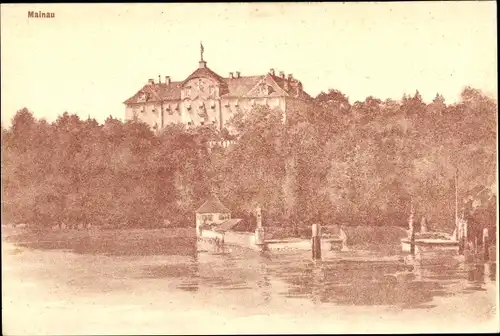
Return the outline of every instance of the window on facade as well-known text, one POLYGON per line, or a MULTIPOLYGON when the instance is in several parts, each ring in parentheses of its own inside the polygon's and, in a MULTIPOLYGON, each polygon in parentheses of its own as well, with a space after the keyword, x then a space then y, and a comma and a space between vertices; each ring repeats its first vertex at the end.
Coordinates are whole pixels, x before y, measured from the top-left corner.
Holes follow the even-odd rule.
POLYGON ((192 124, 192 122, 188 122, 188 125, 191 126, 192 124))
POLYGON ((209 214, 211 215, 207 215, 207 220, 212 221, 213 219, 213 215, 209 214))
POLYGON ((200 124, 201 125, 203 126, 204 125, 204 121, 201 121, 200 124))

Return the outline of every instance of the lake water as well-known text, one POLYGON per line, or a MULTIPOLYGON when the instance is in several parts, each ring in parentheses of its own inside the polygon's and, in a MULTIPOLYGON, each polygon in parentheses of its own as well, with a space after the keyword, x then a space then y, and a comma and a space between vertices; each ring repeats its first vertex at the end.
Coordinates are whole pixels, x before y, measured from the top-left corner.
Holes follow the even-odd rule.
POLYGON ((5 243, 2 255, 3 311, 7 334, 116 334, 240 333, 337 332, 394 332, 491 331, 497 308, 496 262, 471 264, 461 262, 453 252, 420 255, 415 262, 402 253, 389 255, 370 251, 333 252, 325 255, 322 261, 312 262, 309 253, 263 253, 241 250, 222 255, 197 252, 194 239, 168 238, 160 246, 129 249, 99 249, 77 244, 71 251, 56 249, 69 246, 42 244, 26 244, 21 249, 5 243))

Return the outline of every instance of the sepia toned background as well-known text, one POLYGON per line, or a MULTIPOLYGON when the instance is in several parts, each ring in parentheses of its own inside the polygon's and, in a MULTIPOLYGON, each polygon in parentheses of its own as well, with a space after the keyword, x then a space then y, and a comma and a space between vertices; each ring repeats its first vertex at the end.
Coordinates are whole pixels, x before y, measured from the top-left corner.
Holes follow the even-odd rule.
POLYGON ((497 65, 495 2, 460 2, 309 4, 207 4, 1 5, 2 171, 2 300, 6 334, 53 334, 325 332, 434 332, 498 330, 498 300, 496 259, 497 201, 497 65), (181 82, 198 66, 201 40, 208 67, 223 76, 238 71, 243 75, 264 75, 272 68, 298 77, 315 104, 314 109, 297 109, 283 128, 281 112, 260 106, 247 115, 237 112, 234 124, 240 137, 232 146, 211 150, 206 142, 217 138, 206 129, 169 125, 156 134, 145 124, 119 121, 108 116, 124 120, 125 108, 122 102, 157 75, 181 82), (256 204, 262 205, 266 238, 285 241, 291 237, 306 242, 303 253, 263 254, 235 250, 222 255, 209 253, 199 245, 194 215, 214 191, 234 219, 243 219, 248 226, 239 230, 254 231, 256 204), (458 212, 470 211, 470 242, 482 242, 484 229, 490 230, 491 256, 472 262, 455 251, 415 256, 402 251, 401 240, 415 229, 427 237, 450 238, 456 233, 458 212), (330 236, 344 227, 348 250, 324 253, 322 261, 311 260, 311 226, 319 222, 330 236), (27 18, 30 10, 56 13, 53 19, 27 18))
POLYGON ((2 122, 7 124, 18 109, 27 106, 35 115, 52 121, 65 111, 85 117, 89 115, 102 122, 108 115, 123 118, 123 101, 149 78, 168 75, 174 80, 184 79, 196 66, 199 56, 199 41, 203 40, 208 67, 224 75, 231 71, 241 71, 242 75, 266 73, 271 68, 282 69, 301 79, 307 92, 313 96, 332 87, 340 89, 354 102, 372 95, 381 99, 399 99, 402 95, 419 89, 424 101, 430 102, 439 91, 449 104, 455 102, 464 86, 469 85, 495 96, 497 91, 496 8, 494 1, 430 2, 411 3, 257 4, 85 4, 1 5, 2 122), (55 19, 28 19, 28 10, 55 12, 55 19))

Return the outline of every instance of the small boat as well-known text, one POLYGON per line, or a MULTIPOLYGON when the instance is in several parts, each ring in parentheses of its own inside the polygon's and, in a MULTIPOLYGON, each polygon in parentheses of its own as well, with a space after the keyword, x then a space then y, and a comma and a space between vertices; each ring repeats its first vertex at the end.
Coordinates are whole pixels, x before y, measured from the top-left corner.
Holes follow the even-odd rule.
MULTIPOLYGON (((455 240, 448 238, 444 237, 429 237, 431 238, 423 237, 416 237, 414 242, 416 252, 420 251, 425 252, 425 251, 440 250, 458 250, 459 242, 455 240)), ((402 252, 411 252, 411 238, 403 238, 401 240, 402 252)), ((442 234, 438 235, 441 236, 442 234)))
POLYGON ((413 242, 415 246, 415 252, 421 252, 441 250, 454 250, 458 251, 459 247, 459 240, 465 235, 466 237, 467 223, 458 217, 458 169, 455 178, 455 230, 451 235, 441 232, 427 232, 427 224, 424 217, 423 217, 419 233, 415 232, 414 223, 414 216, 413 199, 410 204, 410 214, 408 222, 408 237, 401 239, 402 252, 411 252, 412 241, 411 237, 413 234, 413 242))

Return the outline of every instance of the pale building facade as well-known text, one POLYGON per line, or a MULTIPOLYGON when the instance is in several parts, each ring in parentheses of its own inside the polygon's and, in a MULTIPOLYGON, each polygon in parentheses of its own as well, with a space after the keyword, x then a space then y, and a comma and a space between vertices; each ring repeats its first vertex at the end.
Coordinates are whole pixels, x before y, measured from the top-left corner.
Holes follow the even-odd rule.
POLYGON ((266 105, 272 108, 278 108, 283 111, 286 119, 286 113, 294 108, 311 103, 311 97, 303 90, 302 83, 289 74, 282 72, 276 74, 273 68, 267 74, 254 76, 243 76, 238 72, 231 72, 228 77, 222 77, 207 67, 207 62, 203 60, 203 48, 197 69, 182 81, 173 81, 167 75, 162 82, 160 76, 157 83, 152 79, 136 93, 124 102, 126 106, 125 119, 130 120, 136 118, 146 123, 155 131, 159 131, 171 123, 182 123, 190 126, 215 125, 220 129, 226 127, 227 121, 240 109, 247 110, 256 105, 266 105))

